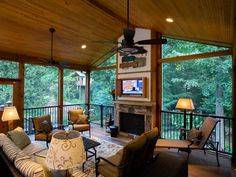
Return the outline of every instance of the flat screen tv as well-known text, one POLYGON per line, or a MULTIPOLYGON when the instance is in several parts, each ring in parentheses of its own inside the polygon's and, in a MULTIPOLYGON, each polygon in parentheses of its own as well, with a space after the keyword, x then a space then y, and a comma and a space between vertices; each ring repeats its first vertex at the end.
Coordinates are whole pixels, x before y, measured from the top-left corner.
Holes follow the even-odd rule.
POLYGON ((122 95, 140 95, 140 97, 143 93, 143 79, 141 78, 139 79, 126 79, 121 81, 121 85, 122 95))

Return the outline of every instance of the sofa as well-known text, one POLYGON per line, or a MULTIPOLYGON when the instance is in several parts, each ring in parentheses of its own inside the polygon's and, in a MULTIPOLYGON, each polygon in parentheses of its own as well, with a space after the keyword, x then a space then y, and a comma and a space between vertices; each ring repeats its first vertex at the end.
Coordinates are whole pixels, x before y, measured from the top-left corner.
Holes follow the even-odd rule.
MULTIPOLYGON (((22 128, 18 127, 6 135, 0 132, 0 154, 1 158, 8 167, 13 177, 56 177, 63 176, 60 174, 65 172, 59 171, 55 171, 47 168, 44 162, 44 158, 36 155, 43 151, 45 151, 46 147, 42 145, 38 142, 31 142, 29 138, 23 130, 22 128)), ((86 177, 87 175, 80 170, 75 170, 73 169, 69 172, 71 177, 86 177)))

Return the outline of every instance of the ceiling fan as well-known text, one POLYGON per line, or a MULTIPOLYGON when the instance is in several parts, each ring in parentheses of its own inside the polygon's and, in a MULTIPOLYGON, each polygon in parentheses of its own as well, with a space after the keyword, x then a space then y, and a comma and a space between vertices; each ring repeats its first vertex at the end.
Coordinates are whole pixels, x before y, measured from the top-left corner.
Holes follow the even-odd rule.
POLYGON ((57 31, 53 28, 49 28, 49 32, 51 33, 51 47, 50 56, 50 60, 46 62, 50 65, 61 67, 59 66, 65 67, 69 65, 69 63, 64 61, 55 61, 53 58, 53 43, 54 45, 53 41, 54 42, 53 38, 54 40, 53 36, 54 38, 54 32, 57 31))
MULTIPOLYGON (((117 50, 122 56, 126 56, 136 54, 143 54, 147 53, 147 50, 142 46, 139 45, 153 45, 166 44, 167 42, 167 40, 163 38, 150 39, 142 40, 134 42, 135 30, 129 28, 129 0, 127 0, 127 28, 123 29, 123 33, 124 39, 123 38, 122 42, 113 42, 111 43, 121 44, 121 45, 117 50)), ((109 42, 107 41, 102 41, 105 42, 109 42)))

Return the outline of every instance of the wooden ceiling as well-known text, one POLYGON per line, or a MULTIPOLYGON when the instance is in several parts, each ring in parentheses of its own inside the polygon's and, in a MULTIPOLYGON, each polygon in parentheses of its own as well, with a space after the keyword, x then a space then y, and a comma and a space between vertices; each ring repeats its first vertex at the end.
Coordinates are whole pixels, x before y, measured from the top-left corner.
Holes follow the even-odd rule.
MULTIPOLYGON (((53 26, 56 30, 54 37, 54 59, 60 61, 66 61, 77 64, 89 66, 98 64, 104 58, 112 54, 111 50, 116 45, 107 43, 102 44, 91 42, 96 41, 110 40, 115 41, 122 34, 122 30, 126 27, 126 0, 0 0, 0 51, 16 54, 46 58, 50 58, 50 34, 48 29, 53 26), (80 49, 82 44, 86 44, 87 48, 84 50, 80 49)), ((130 23, 136 27, 141 27, 155 30, 160 32, 164 35, 187 40, 197 41, 225 46, 232 46, 233 38, 235 12, 235 8, 234 0, 130 0, 130 23), (168 17, 172 17, 175 23, 168 23, 164 20, 168 17)))

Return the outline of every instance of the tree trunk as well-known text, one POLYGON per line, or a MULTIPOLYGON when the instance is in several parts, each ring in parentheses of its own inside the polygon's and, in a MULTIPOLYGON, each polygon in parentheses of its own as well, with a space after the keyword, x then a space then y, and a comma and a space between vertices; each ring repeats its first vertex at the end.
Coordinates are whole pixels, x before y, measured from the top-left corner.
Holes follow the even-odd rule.
MULTIPOLYGON (((216 101, 215 114, 218 116, 224 116, 224 110, 223 105, 224 93, 223 88, 221 84, 220 78, 222 74, 222 70, 220 62, 217 67, 216 76, 216 101)), ((219 150, 224 149, 224 121, 222 118, 220 122, 217 126, 216 129, 216 141, 220 142, 219 143, 219 150)))

